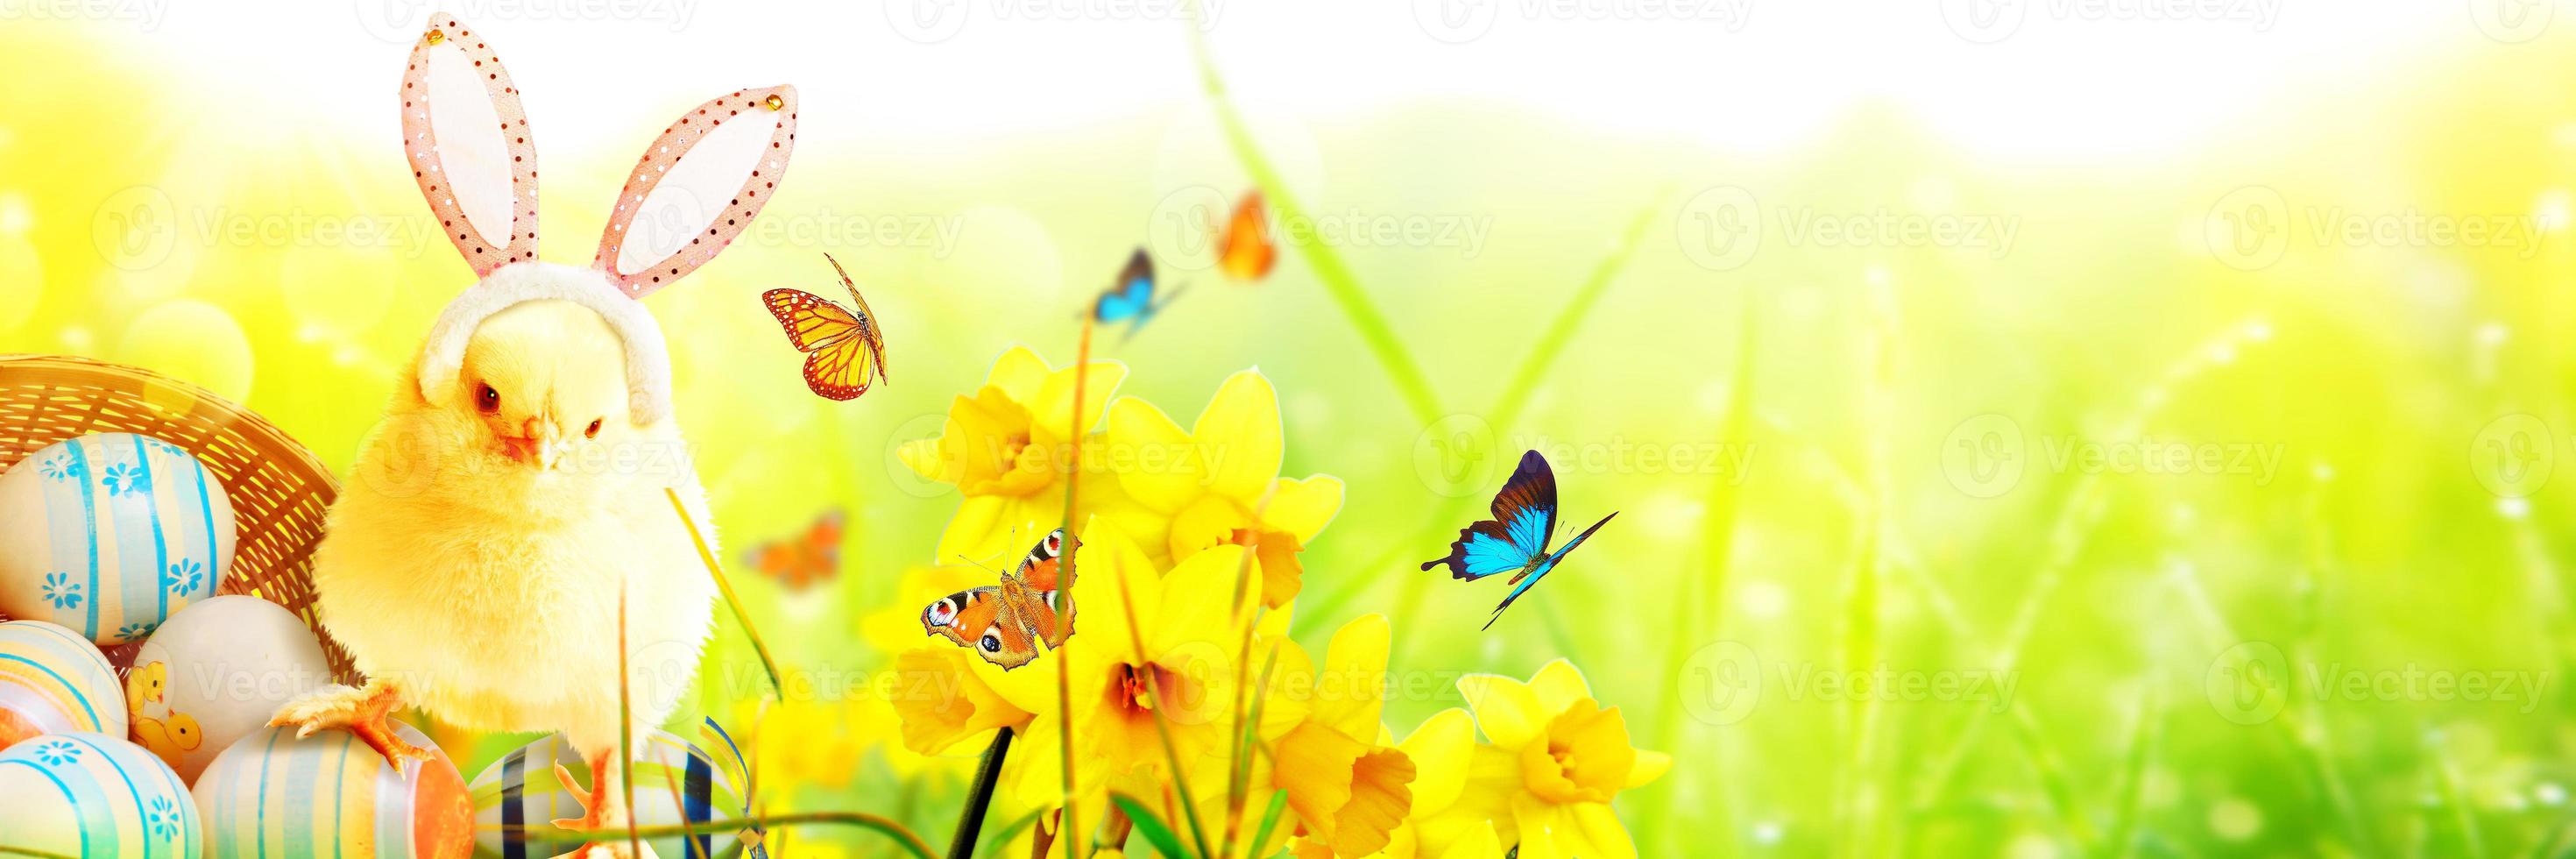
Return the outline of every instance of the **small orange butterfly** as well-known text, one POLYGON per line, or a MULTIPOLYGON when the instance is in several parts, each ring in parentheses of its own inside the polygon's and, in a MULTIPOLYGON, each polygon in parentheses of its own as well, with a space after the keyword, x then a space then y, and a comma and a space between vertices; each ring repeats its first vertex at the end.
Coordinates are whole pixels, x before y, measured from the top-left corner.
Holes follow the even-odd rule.
POLYGON ((973 648, 981 658, 1008 670, 1027 664, 1039 655, 1038 645, 1055 650, 1072 634, 1075 615, 1071 594, 1058 590, 1058 574, 1067 536, 1060 527, 1049 534, 1028 552, 1014 573, 1004 574, 999 585, 974 588, 944 597, 925 608, 921 618, 927 634, 945 637, 959 645, 973 648))
POLYGON ((1258 189, 1245 193, 1234 209, 1228 223, 1219 235, 1218 262, 1221 269, 1232 279, 1248 283, 1260 280, 1270 272, 1277 260, 1277 249, 1272 240, 1258 189))
POLYGON ((763 300, 797 350, 809 354, 803 368, 803 377, 813 393, 838 402, 856 398, 876 383, 887 381, 885 348, 878 322, 846 273, 829 255, 825 254, 852 299, 855 310, 815 295, 795 289, 773 289, 763 293, 763 300))
POLYGON ((845 528, 845 514, 840 509, 825 511, 805 532, 795 536, 759 545, 748 552, 747 562, 755 569, 791 590, 800 590, 833 577, 839 568, 841 544, 845 528))

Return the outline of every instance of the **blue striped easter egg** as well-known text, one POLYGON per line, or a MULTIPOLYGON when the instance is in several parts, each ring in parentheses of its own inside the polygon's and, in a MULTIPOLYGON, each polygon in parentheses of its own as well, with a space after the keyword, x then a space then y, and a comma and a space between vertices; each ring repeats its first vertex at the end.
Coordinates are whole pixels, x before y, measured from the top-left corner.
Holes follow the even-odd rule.
POLYGON ((89 732, 125 737, 129 723, 121 687, 110 661, 90 642, 64 626, 41 621, 23 620, 0 623, 0 749, 37 734, 89 732))
MULTIPOLYGON (((701 829, 694 849, 680 836, 646 840, 645 845, 663 859, 724 859, 741 855, 747 843, 739 822, 748 806, 733 777, 740 764, 729 769, 706 751, 669 732, 656 730, 635 737, 639 750, 634 767, 634 818, 640 827, 674 826, 684 822, 701 829)), ((572 851, 582 843, 550 825, 552 820, 583 816, 578 794, 560 783, 553 768, 559 763, 587 780, 587 765, 561 734, 551 734, 507 754, 486 768, 467 788, 475 808, 478 855, 503 859, 544 859, 572 851), (511 832, 525 832, 525 839, 510 839, 511 832)))
POLYGON ((203 845, 200 821, 185 784, 158 757, 122 739, 92 732, 45 735, 21 741, 0 753, 0 825, 0 845, 94 859, 196 859, 203 845))
POLYGON ((234 513, 224 486, 201 462, 184 450, 161 439, 126 433, 105 433, 74 438, 40 449, 0 476, 0 615, 55 621, 104 646, 142 640, 178 608, 213 595, 233 557, 236 539, 234 513))
POLYGON ((434 751, 431 761, 413 763, 398 775, 379 753, 347 731, 327 730, 299 739, 292 728, 269 728, 249 734, 225 749, 199 776, 193 788, 194 803, 205 824, 205 859, 309 859, 328 856, 343 859, 465 859, 472 851, 471 815, 462 781, 450 760, 425 736, 407 724, 395 723, 394 731, 408 742, 434 751))

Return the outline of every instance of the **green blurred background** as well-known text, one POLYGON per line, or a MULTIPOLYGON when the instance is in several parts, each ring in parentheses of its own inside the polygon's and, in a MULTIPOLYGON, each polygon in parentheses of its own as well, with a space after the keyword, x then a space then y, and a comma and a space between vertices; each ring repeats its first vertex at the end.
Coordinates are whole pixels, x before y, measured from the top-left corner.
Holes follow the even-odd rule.
MULTIPOLYGON (((1139 244, 1187 291, 1153 327, 1100 350, 1131 367, 1123 388, 1186 421, 1229 372, 1258 365, 1282 391, 1290 475, 1333 473, 1350 484, 1343 514, 1309 550, 1295 632, 1310 647, 1357 613, 1392 616, 1397 675, 1429 678, 1388 710, 1397 733, 1458 699, 1447 678, 1572 658, 1675 770, 1619 805, 1644 855, 2555 855, 2571 849, 2567 558, 2570 449, 2576 132, 2566 80, 2576 30, 2545 5, 2476 2, 2403 9, 2206 4, 1955 3, 1846 9, 1438 1, 1223 7, 1203 38, 1233 100, 1209 96, 1190 23, 1154 3, 796 7, 459 3, 512 66, 541 141, 548 259, 586 259, 613 189, 660 122, 711 93, 788 79, 803 89, 805 126, 789 181, 743 243, 650 305, 672 338, 680 405, 732 559, 840 507, 852 521, 837 577, 800 593, 737 569, 736 580, 781 659, 815 681, 808 748, 780 806, 881 810, 937 839, 949 829, 971 760, 904 756, 883 707, 835 699, 891 657, 859 637, 859 617, 892 610, 895 577, 925 562, 956 497, 894 461, 1013 342, 1070 362, 1079 309, 1139 244), (1499 592, 1421 572, 1529 447, 1554 459, 1569 519, 1623 514, 1489 633, 1476 631, 1499 592), (891 385, 845 405, 811 397, 756 294, 777 285, 828 292, 827 250, 851 270, 889 332, 891 385), (1255 182, 1254 155, 1318 232, 1285 234, 1277 273, 1253 286, 1211 271, 1199 221, 1255 182)), ((402 171, 391 92, 418 6, 167 7, 140 2, 7 6, 0 87, 0 350, 83 354, 167 371, 250 405, 344 469, 430 320, 469 281, 402 171)), ((695 711, 735 720, 759 686, 729 618, 695 711)), ((467 775, 517 740, 464 738, 467 775)))

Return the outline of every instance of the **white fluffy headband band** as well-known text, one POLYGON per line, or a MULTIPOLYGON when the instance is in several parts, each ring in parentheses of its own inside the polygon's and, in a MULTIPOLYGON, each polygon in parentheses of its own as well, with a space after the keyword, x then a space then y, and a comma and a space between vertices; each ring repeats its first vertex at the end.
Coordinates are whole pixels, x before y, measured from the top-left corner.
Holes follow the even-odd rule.
POLYGON ((574 301, 602 314, 627 345, 634 422, 651 424, 669 412, 669 367, 662 333, 637 299, 669 285, 711 260, 743 231, 772 196, 792 153, 796 126, 796 92, 790 85, 741 90, 704 102, 674 121, 646 150, 621 189, 589 269, 538 263, 537 172, 534 139, 511 78, 483 38, 448 14, 437 14, 413 46, 401 92, 404 147, 419 186, 440 226, 481 280, 444 312, 419 360, 421 395, 439 400, 456 384, 466 342, 484 319, 516 303, 551 298, 574 301))

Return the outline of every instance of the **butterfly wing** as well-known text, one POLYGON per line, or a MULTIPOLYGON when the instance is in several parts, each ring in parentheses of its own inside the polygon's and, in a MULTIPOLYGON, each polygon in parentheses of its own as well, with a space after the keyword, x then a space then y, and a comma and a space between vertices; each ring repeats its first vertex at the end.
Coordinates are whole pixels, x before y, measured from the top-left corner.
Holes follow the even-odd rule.
POLYGON ((1520 596, 1531 589, 1560 563, 1572 550, 1618 514, 1614 512, 1579 534, 1560 548, 1524 578, 1517 581, 1516 585, 1496 607, 1485 628, 1489 628, 1502 612, 1520 596))
POLYGON ((1067 537, 1064 529, 1059 528, 1046 535, 1023 559, 1015 574, 1032 591, 1032 604, 1025 610, 1038 637, 1050 648, 1059 647, 1071 633, 1075 614, 1070 593, 1060 588, 1059 575, 1067 537))
POLYGON ((860 323, 860 335, 868 344, 875 379, 878 383, 888 381, 884 339, 878 321, 846 272, 829 254, 825 254, 827 262, 831 264, 852 300, 852 306, 856 311, 854 315, 860 323))
POLYGON ((1140 320, 1154 308, 1155 275, 1150 258, 1141 247, 1133 253, 1116 281, 1096 302, 1094 310, 1095 321, 1106 324, 1123 321, 1140 320))
POLYGON ((1491 503, 1491 519, 1477 522, 1462 530, 1447 556, 1421 564, 1425 571, 1446 564, 1456 579, 1473 581, 1490 575, 1524 569, 1547 551, 1547 543, 1554 527, 1557 499, 1555 481, 1547 461, 1534 449, 1525 453, 1514 473, 1491 503))
POLYGON ((781 288, 763 293, 764 304, 778 320, 794 347, 809 354, 803 369, 804 379, 814 393, 832 400, 850 400, 862 394, 881 377, 882 345, 869 319, 818 296, 797 290, 781 288))
POLYGON ((1269 273, 1277 260, 1277 251, 1269 232, 1259 192, 1255 190, 1245 194, 1234 209, 1220 240, 1219 265, 1228 276, 1243 282, 1259 281, 1269 273))
POLYGON ((958 592, 942 598, 923 609, 922 620, 927 634, 944 637, 961 646, 974 647, 999 615, 1002 606, 999 586, 985 586, 958 592))

